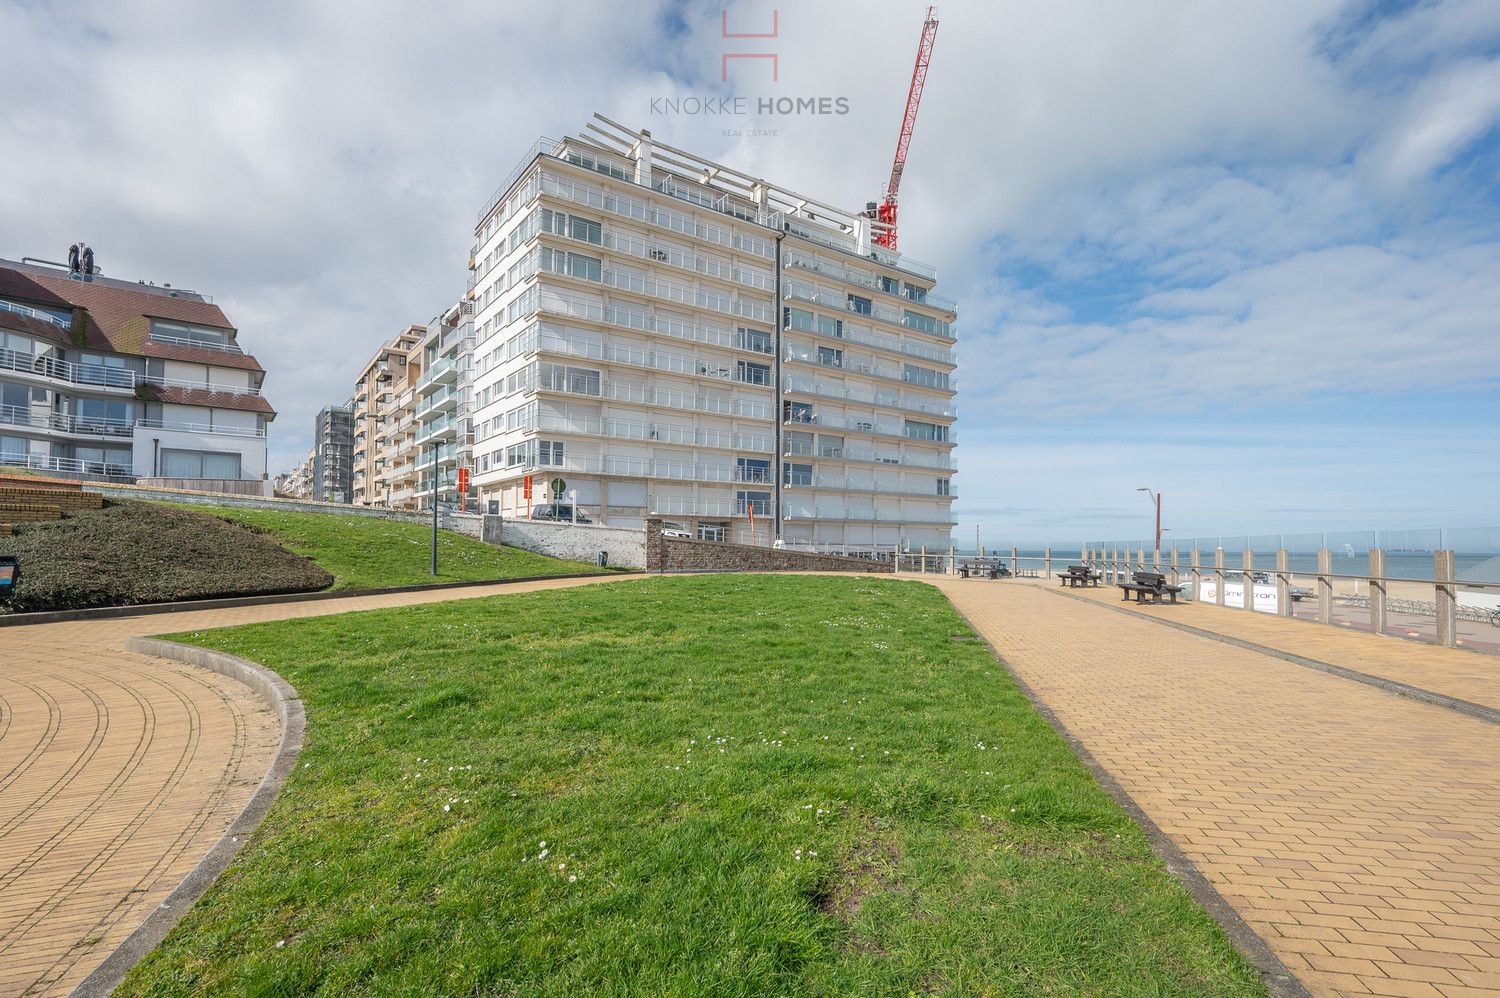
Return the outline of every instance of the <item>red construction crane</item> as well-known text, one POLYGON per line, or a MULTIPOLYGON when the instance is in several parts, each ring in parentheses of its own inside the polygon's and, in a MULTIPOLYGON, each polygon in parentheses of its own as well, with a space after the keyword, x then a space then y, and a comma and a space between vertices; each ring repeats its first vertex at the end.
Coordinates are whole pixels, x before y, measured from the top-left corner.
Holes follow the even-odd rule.
POLYGON ((876 209, 876 217, 885 227, 878 229, 874 236, 875 244, 895 250, 897 246, 897 202, 900 184, 930 61, 938 23, 935 12, 936 8, 931 6, 924 22, 893 166, 883 199, 876 209))

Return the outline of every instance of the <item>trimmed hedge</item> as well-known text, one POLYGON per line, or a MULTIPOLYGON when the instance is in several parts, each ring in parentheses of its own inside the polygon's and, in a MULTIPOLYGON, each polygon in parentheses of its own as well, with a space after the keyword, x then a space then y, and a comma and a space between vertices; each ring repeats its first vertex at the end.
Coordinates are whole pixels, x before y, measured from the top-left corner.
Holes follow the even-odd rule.
POLYGON ((75 512, 56 522, 18 525, 15 536, 0 539, 0 551, 22 556, 22 579, 11 610, 40 611, 315 591, 331 586, 334 576, 315 563, 282 547, 271 537, 211 516, 147 502, 111 501, 101 510, 75 512))

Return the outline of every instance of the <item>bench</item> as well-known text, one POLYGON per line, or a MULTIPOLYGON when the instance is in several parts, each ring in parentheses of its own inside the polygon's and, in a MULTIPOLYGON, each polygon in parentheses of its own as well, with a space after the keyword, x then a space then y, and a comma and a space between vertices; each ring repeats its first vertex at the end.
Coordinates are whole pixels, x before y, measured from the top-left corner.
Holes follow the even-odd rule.
POLYGON ((1167 584, 1165 575, 1161 573, 1138 571, 1133 574, 1133 581, 1129 583, 1116 583, 1123 591, 1123 601, 1129 601, 1133 594, 1138 604, 1144 604, 1148 596, 1153 604, 1160 605, 1163 596, 1167 596, 1174 605, 1177 601, 1177 594, 1182 591, 1183 586, 1172 586, 1167 584))
POLYGON ((1089 586, 1098 586, 1103 574, 1090 570, 1087 566, 1079 565, 1069 565, 1059 576, 1062 585, 1066 587, 1089 586))
POLYGON ((988 578, 992 580, 1011 577, 1012 574, 1009 569, 999 563, 988 568, 987 572, 988 578))

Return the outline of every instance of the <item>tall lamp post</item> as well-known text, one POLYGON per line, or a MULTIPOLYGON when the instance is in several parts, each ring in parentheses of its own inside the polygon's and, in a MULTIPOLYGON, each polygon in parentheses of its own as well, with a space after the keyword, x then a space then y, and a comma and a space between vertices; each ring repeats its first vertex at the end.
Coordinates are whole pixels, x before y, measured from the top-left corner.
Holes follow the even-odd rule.
POLYGON ((431 573, 435 578, 438 572, 438 459, 439 443, 435 440, 433 444, 432 477, 432 493, 431 497, 432 511, 431 573))
POLYGON ((1155 535, 1155 551, 1158 562, 1160 557, 1162 528, 1161 523, 1161 495, 1145 487, 1139 487, 1136 491, 1145 492, 1153 503, 1155 507, 1156 516, 1155 535))

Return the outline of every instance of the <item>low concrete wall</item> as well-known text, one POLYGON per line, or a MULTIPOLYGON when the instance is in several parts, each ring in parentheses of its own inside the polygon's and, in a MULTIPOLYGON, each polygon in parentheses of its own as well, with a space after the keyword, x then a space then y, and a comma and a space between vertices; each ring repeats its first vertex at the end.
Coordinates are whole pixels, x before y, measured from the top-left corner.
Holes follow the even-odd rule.
POLYGON ((482 539, 487 543, 510 546, 557 558, 580 561, 593 565, 599 551, 607 552, 609 566, 640 569, 646 567, 645 536, 641 529, 624 527, 508 518, 487 514, 483 519, 482 539))
POLYGON ((645 520, 646 569, 653 572, 746 572, 817 571, 894 573, 894 563, 740 544, 663 537, 662 520, 653 518, 645 520))
MULTIPOLYGON (((138 484, 125 485, 85 482, 82 489, 110 498, 150 500, 241 508, 309 512, 351 516, 362 516, 416 523, 431 523, 431 513, 406 511, 337 503, 267 497, 242 496, 192 490, 154 488, 138 484)), ((452 514, 439 511, 439 524, 441 528, 479 539, 482 533, 482 517, 477 514, 452 514)))

